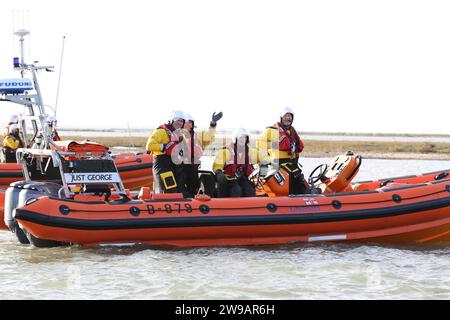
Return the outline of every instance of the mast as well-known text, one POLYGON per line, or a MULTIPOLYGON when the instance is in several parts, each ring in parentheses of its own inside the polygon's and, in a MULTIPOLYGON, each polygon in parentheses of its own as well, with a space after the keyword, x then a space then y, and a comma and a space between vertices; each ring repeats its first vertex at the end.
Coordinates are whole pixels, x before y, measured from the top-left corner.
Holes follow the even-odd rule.
MULTIPOLYGON (((25 29, 20 29, 13 33, 15 35, 19 37, 20 49, 20 63, 18 67, 25 65, 25 53, 24 44, 25 36, 29 35, 30 33, 30 31, 25 29)), ((16 67, 16 59, 18 58, 14 58, 14 67, 16 67)), ((25 70, 21 70, 21 73, 23 79, 24 71, 25 70)))
POLYGON ((24 87, 19 86, 15 92, 5 90, 0 93, 0 101, 7 101, 26 106, 28 114, 20 117, 20 122, 23 132, 23 137, 26 144, 31 147, 36 138, 42 133, 42 138, 40 148, 45 149, 49 149, 51 142, 51 134, 46 121, 46 116, 45 108, 40 87, 38 80, 37 73, 40 69, 49 72, 53 71, 54 66, 38 66, 37 61, 32 64, 28 64, 25 60, 25 39, 30 36, 30 31, 24 28, 16 30, 13 34, 18 37, 20 48, 20 57, 14 57, 13 62, 14 70, 20 71, 21 79, 11 79, 9 86, 19 83, 24 83, 28 84, 24 87), (26 120, 31 121, 33 132, 27 132, 26 120), (28 72, 31 72, 32 80, 26 79, 24 75, 28 72), (31 133, 34 137, 30 140, 27 133, 31 133), (33 93, 33 88, 35 92, 33 93))

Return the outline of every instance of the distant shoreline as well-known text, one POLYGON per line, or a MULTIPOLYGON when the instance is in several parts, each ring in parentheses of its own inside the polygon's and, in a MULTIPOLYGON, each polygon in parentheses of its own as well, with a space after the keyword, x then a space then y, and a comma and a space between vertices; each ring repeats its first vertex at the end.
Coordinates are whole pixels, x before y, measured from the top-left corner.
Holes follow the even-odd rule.
MULTIPOLYGON (((442 142, 414 142, 370 141, 359 141, 335 140, 331 141, 325 140, 304 140, 305 148, 301 155, 303 157, 310 157, 331 158, 337 155, 345 153, 350 150, 369 159, 410 159, 433 160, 450 160, 450 143, 442 142)), ((116 153, 144 151, 147 137, 99 136, 92 136, 88 139, 108 146, 116 153)), ((218 149, 222 147, 219 143, 215 143, 207 148, 205 154, 210 155, 214 155, 218 149)), ((79 141, 85 140, 86 136, 65 136, 61 134, 63 139, 79 141)))
MULTIPOLYGON (((346 132, 324 132, 304 131, 300 131, 300 135, 325 136, 349 136, 362 137, 366 136, 373 137, 409 137, 440 138, 450 138, 450 134, 438 134, 416 133, 376 133, 346 132)), ((59 128, 60 132, 103 132, 122 132, 126 133, 131 132, 133 133, 138 132, 151 132, 155 128, 141 128, 135 129, 121 128, 101 129, 79 128, 59 128)), ((218 129, 217 132, 221 133, 225 133, 230 132, 234 129, 231 128, 227 128, 223 129, 218 129)), ((261 130, 251 130, 249 131, 255 134, 261 133, 261 130)))
MULTIPOLYGON (((439 160, 443 161, 450 160, 450 155, 443 154, 405 153, 373 153, 367 152, 361 153, 355 152, 361 155, 365 159, 373 159, 396 160, 439 160)), ((338 153, 326 152, 303 152, 300 154, 300 158, 333 158, 338 155, 345 152, 338 153)), ((127 153, 132 152, 145 152, 144 148, 140 147, 110 147, 113 154, 127 153)))
MULTIPOLYGON (((399 153, 401 152, 384 153, 366 152, 360 153, 356 152, 359 154, 365 159, 374 159, 397 160, 450 160, 450 155, 448 154, 421 153, 399 153)), ((306 152, 301 154, 302 157, 307 158, 333 158, 341 153, 335 153, 335 154, 328 152, 318 152, 310 153, 306 152)))

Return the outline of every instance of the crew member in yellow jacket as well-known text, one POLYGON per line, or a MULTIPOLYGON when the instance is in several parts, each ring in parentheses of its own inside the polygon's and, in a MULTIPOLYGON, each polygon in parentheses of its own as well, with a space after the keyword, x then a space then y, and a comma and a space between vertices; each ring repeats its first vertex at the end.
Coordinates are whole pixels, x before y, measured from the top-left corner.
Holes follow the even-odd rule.
POLYGON ((303 194, 309 192, 309 186, 304 177, 298 164, 299 154, 304 150, 304 145, 296 130, 292 125, 294 118, 294 112, 292 108, 288 107, 284 107, 280 113, 279 121, 266 129, 258 140, 257 144, 259 150, 260 156, 269 155, 272 165, 281 167, 289 173, 290 181, 289 194, 303 194))
POLYGON ((181 174, 181 166, 179 165, 180 149, 180 144, 183 140, 182 128, 183 128, 185 121, 185 114, 181 111, 174 111, 167 123, 162 125, 153 131, 147 142, 146 147, 147 151, 153 155, 153 167, 154 189, 154 193, 171 193, 182 192, 181 186, 179 186, 178 181, 181 174))
POLYGON ((11 124, 9 127, 8 131, 8 135, 6 135, 3 141, 3 150, 6 163, 11 162, 17 162, 16 157, 16 151, 18 148, 22 148, 24 147, 24 143, 20 136, 19 127, 17 124, 11 124))
POLYGON ((218 183, 217 193, 218 197, 251 197, 256 196, 256 190, 254 184, 248 179, 253 170, 253 164, 256 164, 258 159, 257 150, 249 148, 249 141, 250 135, 247 129, 243 128, 238 128, 233 131, 232 136, 232 143, 217 152, 213 165, 213 169, 218 183))
MULTIPOLYGON (((216 113, 214 112, 211 119, 209 129, 202 131, 195 131, 195 121, 191 114, 186 113, 186 120, 183 131, 184 137, 183 142, 183 146, 180 158, 182 169, 179 183, 182 185, 183 193, 186 197, 192 198, 197 194, 200 184, 198 171, 200 164, 200 159, 203 155, 204 149, 214 141, 217 122, 222 118, 223 114, 222 112, 216 113)), ((205 186, 205 194, 212 195, 210 188, 205 186)))

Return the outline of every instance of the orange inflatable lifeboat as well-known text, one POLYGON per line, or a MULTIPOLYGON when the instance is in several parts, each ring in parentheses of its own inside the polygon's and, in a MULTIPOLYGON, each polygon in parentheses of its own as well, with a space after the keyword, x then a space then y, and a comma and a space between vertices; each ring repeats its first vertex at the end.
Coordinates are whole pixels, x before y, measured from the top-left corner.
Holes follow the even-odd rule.
MULTIPOLYGON (((326 241, 376 243, 450 243, 450 182, 448 171, 412 178, 413 184, 404 184, 407 180, 385 183, 381 180, 374 182, 364 182, 364 190, 357 191, 357 184, 350 183, 361 165, 361 157, 348 154, 335 159, 317 174, 310 177, 316 180, 315 187, 323 185, 326 192, 319 194, 309 194, 290 196, 277 195, 273 190, 265 196, 242 198, 214 198, 204 195, 199 195, 193 199, 183 198, 181 194, 153 194, 148 186, 141 188, 139 195, 134 197, 120 187, 119 179, 114 181, 115 188, 108 188, 105 183, 89 185, 89 180, 82 180, 86 184, 81 192, 45 194, 40 191, 50 187, 33 185, 24 191, 19 191, 19 205, 12 210, 14 218, 29 241, 36 246, 42 247, 66 244, 95 245, 101 244, 138 243, 157 245, 194 246, 283 244, 288 243, 326 241), (22 195, 29 195, 24 201, 22 195)), ((63 166, 64 174, 80 175, 79 172, 65 172, 70 166, 63 166)))
POLYGON ((181 194, 159 195, 149 195, 133 200, 120 199, 107 201, 100 196, 97 201, 78 201, 45 196, 35 199, 15 210, 15 218, 31 237, 33 243, 39 247, 41 239, 62 243, 89 245, 123 243, 140 243, 158 245, 189 246, 277 244, 297 242, 332 241, 386 243, 450 243, 450 179, 430 183, 387 189, 382 192, 374 190, 349 194, 306 195, 289 197, 266 197, 223 199, 212 198, 183 199, 181 194))

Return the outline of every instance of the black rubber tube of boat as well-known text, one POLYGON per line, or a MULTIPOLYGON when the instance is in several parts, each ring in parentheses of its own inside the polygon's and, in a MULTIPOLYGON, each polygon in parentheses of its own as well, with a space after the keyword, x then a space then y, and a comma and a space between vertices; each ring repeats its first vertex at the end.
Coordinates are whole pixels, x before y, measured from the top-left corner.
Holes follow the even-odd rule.
MULTIPOLYGON (((64 199, 52 197, 49 197, 49 199, 70 203, 81 203, 94 206, 98 204, 105 204, 105 201, 91 201, 87 202, 68 199, 64 199)), ((377 191, 362 191, 360 192, 354 192, 320 195, 322 196, 334 198, 358 194, 369 194, 380 193, 377 191)), ((429 193, 402 198, 405 200, 410 200, 428 196, 430 196, 445 192, 450 192, 450 185, 444 189, 429 193)), ((342 205, 349 204, 355 205, 356 204, 363 204, 384 203, 393 201, 391 197, 387 199, 372 201, 348 202, 340 201, 342 205)), ((254 209, 262 209, 266 208, 266 205, 259 205, 261 206, 242 207, 210 208, 210 210, 231 210, 254 209)), ((75 209, 70 209, 70 212, 126 212, 130 209, 106 210, 97 210, 88 208, 87 210, 75 209)), ((185 199, 168 199, 163 201, 164 203, 171 202, 190 202, 193 200, 184 198, 185 199)), ((163 202, 160 200, 143 200, 145 201, 135 201, 140 203, 149 204, 163 202)), ((408 186, 397 188, 393 188, 385 191, 394 191, 416 187, 419 185, 414 186, 408 186)), ((315 207, 324 207, 332 205, 332 203, 320 203, 315 207)), ((110 201, 109 205, 117 205, 122 204, 122 202, 110 201)), ((293 205, 278 205, 277 208, 288 208, 293 205)), ((294 195, 289 197, 293 198, 300 197, 305 197, 305 195, 294 195)), ((155 212, 166 212, 165 209, 155 209, 155 212)), ((294 206, 307 208, 311 205, 297 205, 294 206)), ((442 183, 442 180, 434 183, 432 184, 442 183)), ((200 210, 197 208, 193 207, 192 210, 200 210)), ((450 182, 450 179, 444 180, 446 182, 450 182)), ((426 184, 421 184, 420 186, 426 186, 426 184)), ((185 211, 182 208, 181 211, 185 211)), ((311 195, 315 197, 316 195, 311 195)))
POLYGON ((231 216, 211 216, 211 215, 191 217, 163 218, 146 218, 138 219, 134 218, 124 219, 107 219, 103 220, 99 219, 83 219, 49 216, 41 213, 20 209, 16 209, 16 219, 52 227, 82 230, 112 230, 158 228, 200 227, 223 226, 267 225, 280 224, 301 224, 324 223, 383 218, 411 214, 450 207, 450 197, 447 197, 438 199, 417 203, 378 208, 352 210, 346 211, 329 211, 317 213, 299 214, 290 214, 270 215, 262 213, 257 215, 231 216))
POLYGON ((153 165, 153 163, 144 163, 146 164, 130 165, 131 166, 117 167, 117 168, 119 172, 132 171, 146 169, 152 169, 153 165))

